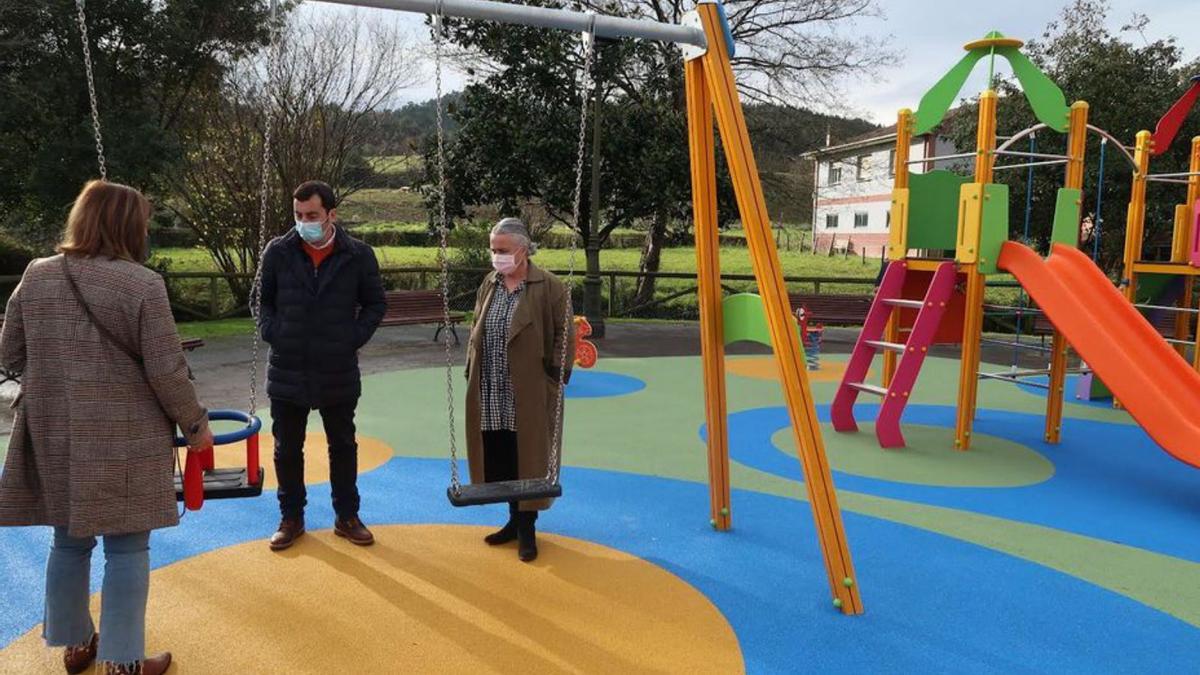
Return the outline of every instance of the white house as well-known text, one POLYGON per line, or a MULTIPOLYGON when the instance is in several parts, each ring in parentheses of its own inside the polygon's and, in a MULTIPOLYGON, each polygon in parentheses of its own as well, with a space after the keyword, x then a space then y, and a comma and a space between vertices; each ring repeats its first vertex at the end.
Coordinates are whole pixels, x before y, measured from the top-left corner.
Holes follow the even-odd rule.
MULTIPOLYGON (((870 132, 841 143, 805 153, 802 157, 813 161, 816 174, 814 178, 813 213, 814 243, 817 251, 843 251, 877 257, 882 256, 887 243, 890 221, 890 205, 895 173, 895 156, 896 130, 894 126, 870 132)), ((932 134, 912 138, 910 160, 955 154, 955 147, 949 140, 932 134)), ((918 173, 927 170, 926 163, 911 163, 909 172, 918 173)), ((938 163, 938 168, 949 168, 956 162, 938 163)))

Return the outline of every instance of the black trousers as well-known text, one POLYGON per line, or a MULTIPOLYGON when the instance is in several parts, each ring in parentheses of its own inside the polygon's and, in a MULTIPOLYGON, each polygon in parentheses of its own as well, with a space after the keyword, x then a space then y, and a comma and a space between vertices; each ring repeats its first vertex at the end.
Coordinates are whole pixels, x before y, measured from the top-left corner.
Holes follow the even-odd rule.
MULTIPOLYGON (((310 408, 283 401, 271 399, 272 431, 275 443, 274 458, 276 473, 279 485, 278 496, 282 515, 286 518, 302 518, 307 501, 304 474, 304 444, 310 408)), ((339 519, 344 520, 358 516, 360 501, 357 485, 357 453, 356 430, 354 421, 357 401, 351 401, 345 404, 319 409, 328 441, 328 448, 333 507, 339 519)))
POLYGON ((517 435, 515 431, 506 430, 497 430, 495 431, 483 431, 484 478, 485 482, 493 482, 515 480, 519 478, 518 463, 517 435))
MULTIPOLYGON (((493 482, 519 479, 519 461, 516 432, 507 430, 483 431, 484 477, 485 482, 493 482)), ((519 515, 519 502, 509 502, 511 518, 519 515)), ((524 512, 529 524, 537 519, 537 511, 524 512)))

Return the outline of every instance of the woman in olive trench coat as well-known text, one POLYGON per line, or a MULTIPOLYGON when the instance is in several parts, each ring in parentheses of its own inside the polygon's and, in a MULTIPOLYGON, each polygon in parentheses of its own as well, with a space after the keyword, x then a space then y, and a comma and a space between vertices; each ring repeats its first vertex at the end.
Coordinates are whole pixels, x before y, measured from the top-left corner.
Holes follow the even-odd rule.
MULTIPOLYGON (((564 317, 569 301, 566 287, 556 276, 533 265, 529 258, 536 250, 523 223, 515 218, 506 218, 493 228, 490 241, 495 271, 485 278, 477 294, 473 323, 467 349, 467 374, 466 429, 471 482, 477 483, 486 481, 543 478, 547 473, 559 394, 559 369, 566 348, 564 385, 574 361, 574 321, 568 321, 564 331, 564 317), (515 466, 502 456, 515 452, 515 466)), ((538 512, 550 508, 552 499, 510 503, 510 519, 503 528, 485 539, 494 546, 519 539, 519 558, 527 562, 537 557, 534 523, 538 512)), ((556 452, 561 457, 561 432, 556 452)))

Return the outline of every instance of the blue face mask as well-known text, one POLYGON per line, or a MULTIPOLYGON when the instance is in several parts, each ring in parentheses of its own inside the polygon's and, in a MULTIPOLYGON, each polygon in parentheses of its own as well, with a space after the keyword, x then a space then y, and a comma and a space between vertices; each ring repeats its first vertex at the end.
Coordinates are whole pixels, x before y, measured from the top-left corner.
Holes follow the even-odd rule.
POLYGON ((297 220, 295 223, 295 229, 301 238, 312 245, 320 242, 324 238, 323 223, 319 221, 308 222, 297 220))

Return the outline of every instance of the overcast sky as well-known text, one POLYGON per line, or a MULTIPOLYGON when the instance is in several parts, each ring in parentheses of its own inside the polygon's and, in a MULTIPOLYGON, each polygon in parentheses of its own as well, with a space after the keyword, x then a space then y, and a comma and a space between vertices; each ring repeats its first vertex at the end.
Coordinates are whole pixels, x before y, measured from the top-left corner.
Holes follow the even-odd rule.
MULTIPOLYGON (((876 0, 884 16, 880 18, 865 18, 843 28, 843 33, 888 38, 899 55, 896 65, 882 69, 874 78, 843 83, 844 99, 833 112, 861 116, 881 124, 892 123, 899 107, 915 107, 922 93, 962 56, 962 45, 993 30, 1022 39, 1039 38, 1049 22, 1056 18, 1067 0, 876 0)), ((1135 10, 1151 18, 1144 37, 1149 41, 1175 36, 1188 61, 1200 57, 1200 0, 1112 0, 1108 26, 1115 31, 1129 22, 1135 10)), ((368 21, 396 21, 410 30, 418 41, 429 43, 422 16, 384 10, 358 9, 368 21)), ((405 91, 403 101, 424 101, 434 96, 431 64, 425 64, 427 83, 405 91)), ((307 2, 301 12, 340 12, 348 10, 325 3, 307 2)), ((448 91, 463 87, 466 75, 451 71, 446 74, 444 85, 448 91)), ((982 67, 975 70, 975 80, 967 85, 966 91, 979 90, 987 72, 982 67)), ((998 71, 1007 72, 1007 64, 996 63, 998 71)), ((1144 39, 1135 33, 1129 36, 1134 42, 1144 39)))

